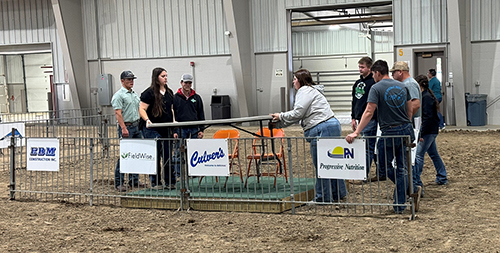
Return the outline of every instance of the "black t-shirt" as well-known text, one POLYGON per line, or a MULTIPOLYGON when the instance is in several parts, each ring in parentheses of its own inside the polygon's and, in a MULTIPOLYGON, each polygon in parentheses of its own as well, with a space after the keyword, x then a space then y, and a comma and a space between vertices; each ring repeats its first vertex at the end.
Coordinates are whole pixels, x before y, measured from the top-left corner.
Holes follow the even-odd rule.
MULTIPOLYGON (((141 94, 140 100, 145 103, 149 105, 146 111, 149 119, 153 123, 160 123, 173 122, 172 106, 173 104, 173 95, 168 92, 168 89, 163 96, 162 112, 161 115, 153 116, 153 110, 155 103, 154 90, 150 87, 143 92, 141 94)), ((167 128, 155 128, 162 137, 167 137, 169 132, 167 128)))

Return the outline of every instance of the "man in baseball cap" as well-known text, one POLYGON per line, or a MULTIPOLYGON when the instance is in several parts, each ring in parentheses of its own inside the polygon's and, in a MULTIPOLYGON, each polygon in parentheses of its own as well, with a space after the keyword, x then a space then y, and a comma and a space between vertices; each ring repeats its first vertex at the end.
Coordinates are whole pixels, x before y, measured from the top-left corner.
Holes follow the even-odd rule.
POLYGON ((138 78, 134 75, 132 71, 126 70, 127 71, 123 71, 120 76, 120 78, 121 80, 126 79, 134 79, 138 78))
MULTIPOLYGON (((409 68, 407 63, 403 61, 396 61, 390 71, 394 79, 402 82, 406 86, 409 91, 411 98, 411 104, 413 119, 420 116, 420 106, 421 94, 419 85, 414 78, 411 77, 409 73, 409 68)), ((415 126, 418 127, 420 126, 415 126)))

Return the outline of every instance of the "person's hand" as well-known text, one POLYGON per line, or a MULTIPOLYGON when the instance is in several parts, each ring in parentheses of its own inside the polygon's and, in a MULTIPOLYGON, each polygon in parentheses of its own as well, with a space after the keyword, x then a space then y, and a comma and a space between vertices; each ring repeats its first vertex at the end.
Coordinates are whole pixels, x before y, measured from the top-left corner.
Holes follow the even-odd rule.
POLYGON ((279 121, 280 120, 279 117, 279 113, 274 113, 269 115, 272 116, 274 122, 275 121, 279 121))
POLYGON ((176 133, 174 133, 173 136, 176 140, 178 138, 178 134, 176 133))
POLYGON ((146 122, 146 127, 149 128, 150 128, 149 125, 153 123, 148 119, 146 122))
POLYGON ((122 137, 124 138, 128 138, 129 137, 129 133, 127 128, 122 128, 122 137))
POLYGON ((352 133, 346 136, 346 140, 350 145, 358 135, 355 131, 354 133, 352 133))
POLYGON ((352 119, 351 122, 352 130, 355 131, 357 127, 357 123, 355 119, 352 119))
POLYGON ((200 131, 199 133, 198 131, 198 139, 202 139, 204 135, 204 133, 200 131))
POLYGON ((425 139, 421 138, 420 137, 419 142, 423 142, 424 140, 425 139))

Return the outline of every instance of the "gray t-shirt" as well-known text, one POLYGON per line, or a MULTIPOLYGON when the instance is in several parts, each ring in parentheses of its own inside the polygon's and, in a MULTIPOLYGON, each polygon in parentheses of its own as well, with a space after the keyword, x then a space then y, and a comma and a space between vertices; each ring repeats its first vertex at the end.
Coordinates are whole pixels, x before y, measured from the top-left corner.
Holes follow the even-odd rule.
MULTIPOLYGON (((414 78, 410 77, 409 77, 403 81, 403 84, 408 88, 410 95, 411 99, 419 99, 420 103, 421 103, 422 98, 420 89, 419 85, 414 78)), ((414 117, 420 117, 421 113, 421 107, 420 107, 417 112, 412 116, 414 117)))
POLYGON ((378 120, 381 130, 384 131, 392 126, 396 126, 407 123, 411 123, 407 113, 407 101, 411 100, 408 90, 403 83, 392 79, 382 79, 382 80, 373 85, 369 93, 367 101, 369 103, 373 103, 377 104, 378 120))

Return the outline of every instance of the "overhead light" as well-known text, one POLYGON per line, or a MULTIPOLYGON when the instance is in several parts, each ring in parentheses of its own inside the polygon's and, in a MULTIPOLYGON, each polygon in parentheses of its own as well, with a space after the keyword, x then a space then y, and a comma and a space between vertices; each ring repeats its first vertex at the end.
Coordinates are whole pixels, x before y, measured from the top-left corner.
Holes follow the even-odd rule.
POLYGON ((328 29, 331 30, 336 31, 340 29, 340 25, 330 25, 328 29))

